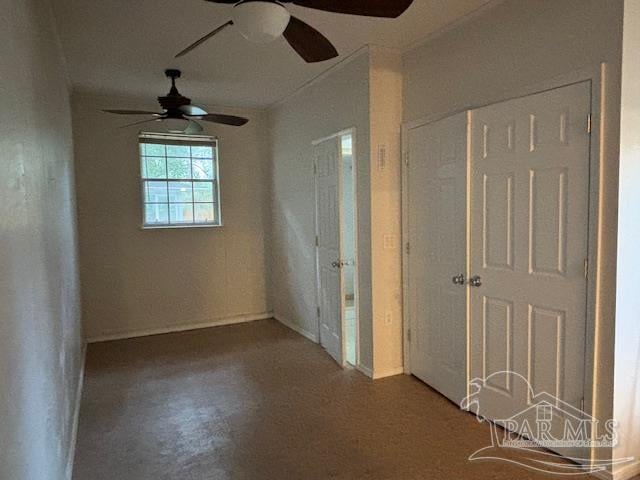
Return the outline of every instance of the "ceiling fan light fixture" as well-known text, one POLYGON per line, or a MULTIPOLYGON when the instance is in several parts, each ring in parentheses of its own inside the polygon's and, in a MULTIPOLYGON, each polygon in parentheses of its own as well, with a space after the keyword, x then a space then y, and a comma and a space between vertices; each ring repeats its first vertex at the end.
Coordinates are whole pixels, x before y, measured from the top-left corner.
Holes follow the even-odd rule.
POLYGON ((167 118, 163 120, 164 125, 169 133, 184 133, 190 125, 190 121, 186 119, 176 118, 167 118))
POLYGON ((233 12, 233 21, 243 36, 248 40, 255 43, 262 44, 269 43, 282 36, 290 21, 290 14, 285 7, 274 1, 252 0, 246 0, 235 5, 233 12))

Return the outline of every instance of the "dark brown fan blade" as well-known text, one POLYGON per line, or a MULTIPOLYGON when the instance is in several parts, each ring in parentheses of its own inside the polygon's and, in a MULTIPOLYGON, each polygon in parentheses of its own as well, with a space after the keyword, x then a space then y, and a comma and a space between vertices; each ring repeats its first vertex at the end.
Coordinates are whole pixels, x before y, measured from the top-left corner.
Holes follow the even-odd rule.
POLYGON ((103 112, 108 113, 122 115, 160 115, 159 113, 150 111, 128 110, 114 109, 111 109, 107 110, 103 110, 103 112))
POLYGON ((300 6, 331 12, 337 13, 386 18, 396 18, 403 14, 412 4, 414 0, 294 0, 293 3, 300 6))
POLYGON ((249 121, 248 119, 240 117, 230 115, 218 114, 208 114, 196 119, 199 120, 227 125, 236 126, 242 126, 248 123, 249 121))
POLYGON ((205 42, 229 26, 233 25, 233 21, 231 20, 227 22, 201 38, 183 50, 174 57, 178 58, 185 55, 205 42))
POLYGON ((163 120, 160 118, 152 118, 154 119, 149 119, 132 123, 130 124, 124 125, 118 128, 125 128, 137 125, 139 125, 151 122, 159 121, 163 120))
POLYGON ((292 16, 288 25, 283 35, 295 51, 308 63, 314 63, 324 61, 338 56, 337 50, 326 37, 309 25, 297 18, 292 16))

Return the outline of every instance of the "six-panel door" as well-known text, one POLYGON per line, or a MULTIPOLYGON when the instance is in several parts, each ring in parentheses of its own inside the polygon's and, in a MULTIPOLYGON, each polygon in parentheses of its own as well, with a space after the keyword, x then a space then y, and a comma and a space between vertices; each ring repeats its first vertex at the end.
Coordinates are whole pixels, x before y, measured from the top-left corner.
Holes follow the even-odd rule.
POLYGON ((505 419, 526 409, 536 401, 535 395, 546 394, 556 405, 578 416, 584 393, 585 336, 587 287, 585 268, 588 252, 589 133, 590 83, 585 82, 489 106, 471 112, 471 148, 470 275, 481 276, 480 287, 470 287, 471 376, 486 380, 481 399, 482 416, 495 420, 505 419))

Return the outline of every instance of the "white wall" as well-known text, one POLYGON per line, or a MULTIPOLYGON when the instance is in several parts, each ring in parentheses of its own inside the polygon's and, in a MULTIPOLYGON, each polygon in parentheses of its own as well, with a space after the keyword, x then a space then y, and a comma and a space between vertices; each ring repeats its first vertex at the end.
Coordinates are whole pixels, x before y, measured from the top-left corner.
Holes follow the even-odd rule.
MULTIPOLYGON (((615 306, 615 261, 616 251, 620 73, 623 0, 507 0, 476 18, 407 53, 404 57, 405 75, 404 119, 409 122, 426 116, 449 113, 487 104, 518 95, 541 83, 578 69, 597 67, 600 62, 607 62, 605 88, 603 92, 603 123, 596 119, 601 139, 600 191, 601 197, 598 209, 598 259, 592 275, 597 284, 596 301, 596 369, 594 383, 594 413, 601 419, 611 418, 613 411, 613 341, 615 306)), ((599 451, 597 455, 609 456, 610 452, 599 451)))
POLYGON ((270 111, 272 148, 273 254, 272 277, 274 310, 276 317, 312 337, 317 335, 315 243, 315 208, 312 142, 355 126, 355 151, 358 257, 358 287, 360 367, 375 378, 402 373, 401 251, 400 128, 402 117, 402 66, 400 53, 372 46, 270 111), (381 146, 387 152, 383 169, 377 159, 381 146))
POLYGON ((0 111, 0 272, 0 478, 10 480, 61 480, 67 478, 74 426, 74 416, 82 359, 76 253, 75 209, 70 105, 63 63, 53 26, 49 2, 45 0, 1 0, 0 5, 0 62, 2 107, 0 111))
POLYGON ((637 55, 640 50, 640 3, 636 0, 625 0, 622 79, 619 204, 618 231, 618 254, 615 356, 615 389, 614 410, 616 419, 620 422, 619 433, 621 442, 615 452, 618 458, 636 457, 635 465, 624 465, 619 468, 621 473, 640 473, 640 296, 637 291, 640 284, 640 66, 637 55))
POLYGON ((158 109, 154 96, 163 92, 151 92, 148 99, 114 97, 80 92, 73 95, 74 132, 78 189, 78 205, 84 328, 89 339, 107 336, 134 335, 141 332, 185 328, 199 325, 268 315, 271 310, 267 293, 265 238, 269 231, 268 152, 264 114, 258 111, 228 110, 205 106, 209 111, 247 115, 251 122, 242 128, 205 124, 205 133, 219 137, 221 204, 224 226, 219 228, 141 230, 141 196, 137 128, 118 129, 132 119, 101 113, 102 108, 127 108, 158 109))
POLYGON ((370 97, 369 101, 371 132, 371 229, 373 317, 374 372, 376 378, 403 373, 402 279, 401 196, 401 137, 403 86, 402 59, 399 52, 375 47, 370 47, 370 97))
MULTIPOLYGON (((369 165, 369 57, 364 53, 277 106, 270 111, 272 171, 272 219, 271 282, 274 313, 276 317, 311 336, 316 336, 318 332, 316 309, 315 228, 315 204, 312 142, 350 128, 355 127, 356 171, 358 179, 357 201, 358 209, 358 234, 360 239, 370 238, 369 165)), ((358 254, 359 274, 360 336, 360 364, 369 369, 373 368, 372 334, 370 245, 365 241, 361 241, 358 254)))

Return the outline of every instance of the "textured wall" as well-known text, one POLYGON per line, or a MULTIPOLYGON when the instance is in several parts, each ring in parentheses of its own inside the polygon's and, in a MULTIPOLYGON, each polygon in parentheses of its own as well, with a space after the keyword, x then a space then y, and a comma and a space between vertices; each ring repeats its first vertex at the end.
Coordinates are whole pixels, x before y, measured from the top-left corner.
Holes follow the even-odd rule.
POLYGON ((369 176, 369 55, 363 54, 271 110, 270 113, 272 168, 272 191, 273 225, 271 277, 274 312, 279 319, 292 324, 311 335, 318 334, 315 252, 315 198, 312 142, 355 126, 356 171, 358 182, 357 198, 359 251, 360 363, 371 370, 373 365, 372 336, 371 281, 370 218, 369 176))
POLYGON ((269 230, 268 158, 265 123, 260 111, 233 111, 251 118, 250 123, 242 128, 207 125, 205 133, 219 137, 221 204, 224 226, 216 228, 141 230, 142 208, 137 128, 119 129, 130 120, 103 113, 101 109, 111 107, 158 109, 152 92, 147 99, 125 98, 84 93, 74 94, 73 100, 82 286, 83 290, 83 319, 86 336, 90 339, 110 335, 134 335, 139 332, 187 327, 263 315, 271 311, 267 297, 265 257, 265 238, 269 230))
POLYGON ((53 27, 48 0, 0 0, 0 62, 2 107, 0 111, 0 297, 0 480, 61 480, 67 477, 82 351, 77 272, 71 117, 63 62, 53 27))

